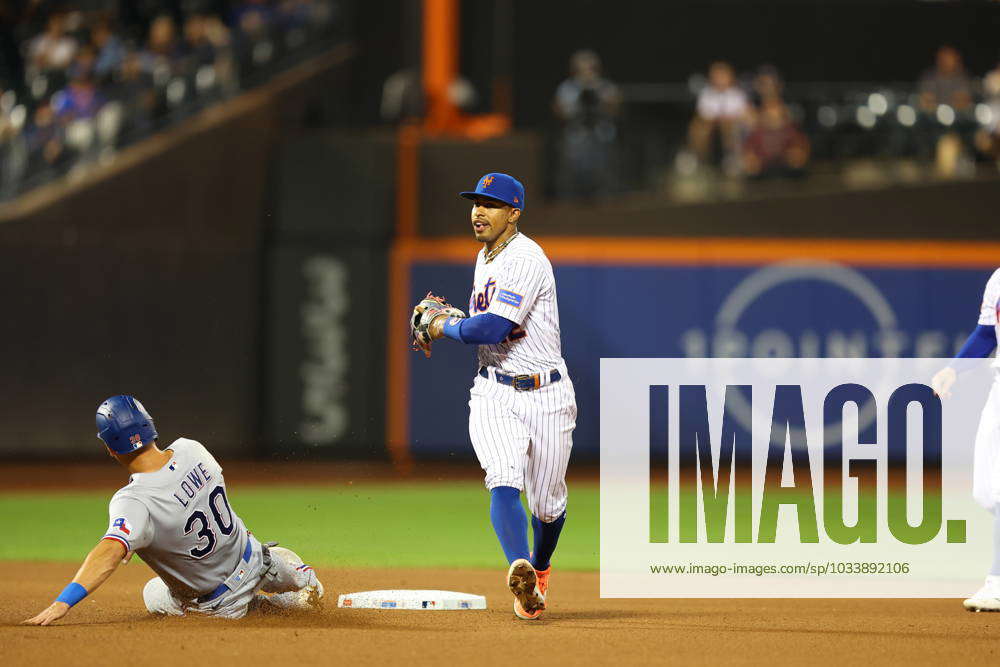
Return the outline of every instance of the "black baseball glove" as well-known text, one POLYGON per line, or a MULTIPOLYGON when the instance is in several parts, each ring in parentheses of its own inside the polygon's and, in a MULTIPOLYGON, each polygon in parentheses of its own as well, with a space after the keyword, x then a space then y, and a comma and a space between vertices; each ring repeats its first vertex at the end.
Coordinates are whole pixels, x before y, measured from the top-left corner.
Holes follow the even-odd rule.
POLYGON ((427 358, 431 356, 431 346, 434 339, 431 335, 430 328, 435 319, 441 316, 450 317, 467 318, 465 313, 447 303, 443 297, 438 297, 430 292, 414 307, 410 322, 412 350, 422 350, 427 358))

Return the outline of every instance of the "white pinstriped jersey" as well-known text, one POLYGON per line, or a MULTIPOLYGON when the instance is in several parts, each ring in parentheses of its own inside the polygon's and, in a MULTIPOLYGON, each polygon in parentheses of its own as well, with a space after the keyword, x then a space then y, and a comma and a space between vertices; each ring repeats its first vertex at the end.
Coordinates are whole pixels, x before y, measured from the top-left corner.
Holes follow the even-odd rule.
MULTIPOLYGON (((978 324, 983 325, 990 325, 994 326, 998 342, 1000 342, 1000 269, 997 269, 992 275, 988 281, 985 289, 978 324)), ((1000 367, 1000 353, 998 353, 997 358, 994 362, 994 366, 1000 367)))
MULTIPOLYGON (((1000 373, 996 373, 992 387, 981 415, 976 437, 973 470, 973 496, 978 503, 988 510, 995 512, 1000 505, 1000 373)), ((1000 342, 1000 269, 996 269, 988 280, 984 292, 978 325, 993 326, 998 342, 1000 342)), ((1000 349, 997 358, 993 363, 993 368, 1000 368, 1000 349)))
POLYGON ((232 573, 246 547, 247 532, 242 521, 229 505, 221 467, 203 445, 190 439, 179 438, 166 449, 173 456, 167 464, 155 472, 133 474, 128 484, 115 493, 109 505, 109 528, 104 538, 119 541, 128 551, 126 558, 135 552, 164 580, 172 591, 183 597, 195 597, 213 590, 232 573))
POLYGON ((470 393, 469 434, 477 457, 486 474, 485 481, 487 488, 506 486, 524 490, 531 513, 546 523, 553 521, 565 512, 568 494, 565 477, 572 447, 572 438, 577 412, 574 387, 561 355, 560 329, 554 276, 551 264, 539 244, 520 233, 487 265, 484 250, 478 254, 469 316, 490 312, 512 321, 516 324, 508 339, 496 345, 479 345, 478 364, 512 374, 534 374, 559 368, 560 380, 529 391, 519 391, 495 381, 492 371, 487 378, 476 374, 470 393))
POLYGON ((485 247, 477 256, 473 288, 468 315, 473 316, 489 312, 513 321, 516 325, 507 340, 495 345, 479 345, 478 350, 479 366, 491 366, 508 373, 536 373, 564 366, 561 351, 560 331, 555 282, 551 265, 541 246, 520 232, 490 263, 485 263, 485 247))

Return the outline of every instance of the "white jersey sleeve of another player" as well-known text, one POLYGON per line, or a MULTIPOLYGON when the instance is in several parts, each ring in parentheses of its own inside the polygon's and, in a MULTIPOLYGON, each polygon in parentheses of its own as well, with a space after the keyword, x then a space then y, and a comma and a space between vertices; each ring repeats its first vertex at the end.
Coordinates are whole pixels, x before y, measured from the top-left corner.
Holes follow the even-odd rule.
POLYGON ((134 551, 145 548, 153 542, 154 532, 148 509, 142 502, 124 495, 119 492, 113 497, 109 507, 109 525, 103 539, 109 539, 117 541, 126 548, 125 560, 129 558, 134 551))
POLYGON ((1000 313, 1000 269, 997 269, 992 275, 988 281, 985 289, 978 323, 981 325, 987 325, 998 326, 998 313, 1000 313))
POLYGON ((496 276, 496 289, 487 311, 512 321, 518 325, 522 324, 532 307, 545 280, 546 274, 545 267, 540 259, 527 253, 514 256, 502 264, 496 276))
MULTIPOLYGON (((987 282, 985 289, 978 322, 979 325, 993 326, 997 341, 1000 342, 1000 269, 997 269, 987 282)), ((993 367, 1000 368, 1000 354, 997 354, 996 358, 993 363, 993 367)))

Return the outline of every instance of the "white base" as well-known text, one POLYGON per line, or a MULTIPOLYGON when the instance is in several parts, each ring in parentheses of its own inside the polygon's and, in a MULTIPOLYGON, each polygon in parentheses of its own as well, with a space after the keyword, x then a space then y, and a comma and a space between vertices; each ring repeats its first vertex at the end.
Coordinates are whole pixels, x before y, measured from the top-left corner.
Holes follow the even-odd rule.
POLYGON ((378 590, 344 594, 338 597, 338 608, 405 610, 478 610, 487 608, 485 596, 457 592, 434 590, 378 590))

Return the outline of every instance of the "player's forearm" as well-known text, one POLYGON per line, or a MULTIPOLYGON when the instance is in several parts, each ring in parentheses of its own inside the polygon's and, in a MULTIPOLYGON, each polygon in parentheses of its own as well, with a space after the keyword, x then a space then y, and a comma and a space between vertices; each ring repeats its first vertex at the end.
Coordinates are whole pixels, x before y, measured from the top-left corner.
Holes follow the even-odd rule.
POLYGON ((978 325, 970 335, 955 358, 983 358, 989 356, 995 348, 997 344, 995 329, 993 325, 978 325))
POLYGON ((988 357, 996 347, 997 343, 995 328, 991 325, 978 325, 968 338, 950 365, 954 369, 959 372, 964 372, 976 366, 976 360, 988 357))
POLYGON ((106 580, 117 567, 125 553, 124 546, 117 542, 102 539, 90 552, 71 582, 63 590, 52 604, 41 613, 23 622, 33 625, 49 625, 67 614, 69 609, 95 590, 106 580))
POLYGON ((443 335, 463 343, 472 344, 498 344, 507 338, 514 326, 514 322, 500 316, 490 313, 486 313, 457 321, 447 320, 442 322, 443 335))
POLYGON ((90 552, 77 572, 72 581, 84 587, 88 594, 91 593, 108 579, 112 573, 116 570, 125 554, 124 546, 113 540, 103 539, 90 552))

